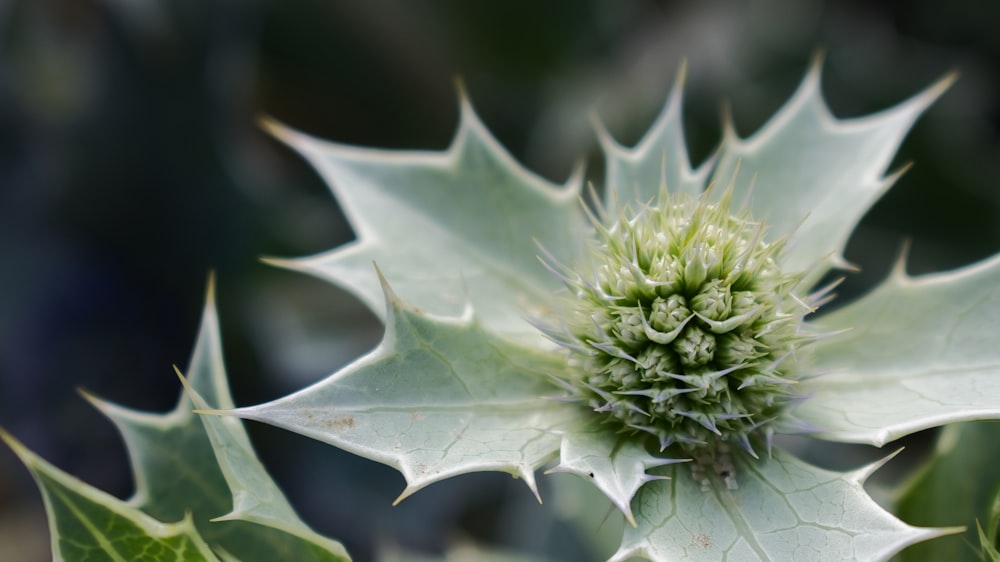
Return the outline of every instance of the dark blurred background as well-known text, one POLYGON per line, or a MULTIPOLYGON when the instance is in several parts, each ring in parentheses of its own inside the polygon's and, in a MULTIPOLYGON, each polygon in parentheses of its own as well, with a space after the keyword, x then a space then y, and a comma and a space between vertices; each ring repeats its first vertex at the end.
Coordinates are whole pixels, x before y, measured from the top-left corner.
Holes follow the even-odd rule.
MULTIPOLYGON (((992 0, 886 2, 846 1, 681 2, 572 0, 495 2, 375 0, 0 0, 0 424, 52 463, 121 498, 131 494, 132 482, 122 444, 113 427, 76 394, 77 387, 135 408, 163 411, 173 407, 179 389, 170 365, 186 365, 200 315, 207 272, 216 270, 228 369, 237 404, 257 403, 288 393, 328 374, 377 342, 382 329, 364 308, 333 286, 259 263, 259 256, 299 256, 324 251, 353 237, 325 186, 302 160, 258 129, 256 119, 266 113, 309 133, 341 142, 392 148, 444 149, 457 123, 455 76, 461 76, 481 117, 516 158, 553 181, 562 182, 580 156, 598 181, 603 171, 586 113, 596 109, 619 140, 633 144, 657 114, 683 58, 689 61, 685 122, 695 161, 703 160, 719 139, 721 103, 730 101, 739 133, 750 134, 788 98, 817 48, 826 49, 825 92, 837 116, 859 115, 897 103, 955 68, 962 78, 916 125, 897 161, 917 164, 865 218, 846 254, 864 269, 839 291, 848 298, 882 278, 905 238, 911 239, 911 273, 956 267, 1000 250, 998 125, 1000 121, 1000 8, 992 0)), ((343 541, 359 561, 370 560, 384 543, 434 553, 460 536, 561 560, 587 560, 579 530, 533 500, 522 484, 498 474, 471 475, 434 485, 391 509, 404 481, 395 471, 296 436, 253 423, 248 427, 265 463, 307 521, 318 530, 343 541)), ((48 559, 47 531, 39 493, 12 453, 0 448, 0 560, 48 559)), ((539 475, 543 498, 551 484, 539 475)))

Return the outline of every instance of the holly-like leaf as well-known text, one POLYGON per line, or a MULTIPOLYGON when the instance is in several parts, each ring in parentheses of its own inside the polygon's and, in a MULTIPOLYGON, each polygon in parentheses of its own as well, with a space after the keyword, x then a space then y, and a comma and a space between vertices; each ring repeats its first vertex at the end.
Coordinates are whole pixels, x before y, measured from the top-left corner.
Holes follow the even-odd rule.
POLYGON ((916 562, 930 560, 944 560, 955 561, 975 558, 978 550, 975 546, 979 539, 973 526, 976 521, 988 521, 995 491, 1000 480, 1000 465, 996 461, 996 444, 1000 438, 1000 422, 989 421, 947 425, 941 430, 933 455, 920 472, 904 486, 896 502, 895 513, 909 522, 919 525, 966 525, 966 533, 914 545, 901 553, 899 560, 903 562, 916 562))
POLYGON ((483 126, 463 94, 459 126, 451 146, 444 152, 392 152, 343 146, 315 139, 267 121, 268 130, 307 157, 337 196, 359 238, 353 243, 313 258, 274 263, 314 274, 350 290, 377 314, 383 314, 381 291, 371 264, 377 262, 405 302, 434 314, 456 317, 471 302, 481 323, 492 331, 537 343, 541 335, 523 320, 526 312, 534 313, 560 284, 538 261, 539 246, 559 261, 570 262, 577 259, 586 231, 578 198, 582 175, 576 172, 562 189, 527 171, 512 159, 483 126))
POLYGON ((842 253, 850 235, 861 218, 882 194, 893 184, 898 175, 884 175, 903 138, 915 121, 954 81, 955 75, 949 75, 911 99, 885 111, 860 118, 836 119, 823 100, 820 84, 821 60, 818 56, 796 93, 768 123, 747 139, 739 139, 728 119, 719 162, 712 179, 723 187, 732 184, 734 191, 733 202, 748 199, 754 217, 766 223, 770 237, 794 236, 782 266, 788 271, 811 269, 803 286, 807 288, 817 281, 832 267, 846 266, 842 253))
POLYGON ((639 488, 646 483, 664 477, 648 474, 649 469, 688 460, 651 455, 642 442, 607 430, 605 426, 597 425, 580 430, 572 429, 565 432, 559 455, 559 464, 547 472, 553 473, 562 472, 575 474, 589 481, 604 493, 625 516, 627 521, 634 526, 636 522, 630 506, 632 499, 639 488))
POLYGON ((145 560, 152 562, 209 562, 218 560, 199 534, 189 514, 183 516, 175 523, 164 523, 153 518, 135 507, 90 486, 61 471, 33 453, 6 432, 0 429, 0 437, 17 455, 29 470, 42 492, 49 521, 53 559, 57 561, 100 560, 120 561, 145 560))
POLYGON ((387 310, 385 337, 377 349, 336 374, 308 388, 272 402, 227 412, 245 418, 261 421, 323 441, 400 470, 408 484, 397 502, 432 482, 473 471, 502 471, 523 478, 535 494, 534 471, 557 454, 562 439, 558 431, 579 421, 581 409, 554 399, 560 390, 547 379, 546 370, 560 366, 560 356, 517 345, 488 333, 471 312, 458 319, 436 317, 403 303, 382 280, 387 310))
MULTIPOLYGON (((130 503, 159 520, 172 521, 190 513, 199 531, 213 548, 246 562, 253 560, 316 560, 341 561, 350 559, 341 544, 315 533, 302 522, 256 457, 239 419, 195 416, 191 399, 182 394, 174 410, 162 415, 136 411, 88 396, 91 401, 114 422, 124 438, 135 476, 136 491, 130 503)), ((231 408, 233 404, 227 384, 213 290, 210 284, 200 331, 187 373, 188 386, 201 408, 231 408)))
POLYGON ((865 443, 879 446, 912 432, 949 423, 1000 417, 1000 351, 995 340, 995 329, 1000 310, 1000 256, 957 271, 911 278, 906 275, 901 261, 887 281, 866 296, 818 320, 821 329, 841 333, 821 342, 815 348, 814 369, 823 374, 801 384, 810 397, 796 412, 800 418, 822 430, 819 436, 839 441, 865 443))
POLYGON ((613 210, 618 200, 634 205, 655 199, 662 182, 670 190, 699 194, 708 183, 717 184, 717 191, 732 186, 734 202, 746 201, 755 217, 768 225, 768 235, 774 238, 795 235, 783 265, 789 271, 811 269, 803 287, 808 288, 833 267, 846 267, 842 253, 852 230, 874 202, 893 184, 897 176, 883 177, 903 138, 918 117, 955 79, 951 74, 909 100, 880 113, 856 119, 835 119, 823 99, 821 88, 821 60, 818 56, 795 94, 758 132, 741 140, 728 119, 719 155, 692 171, 683 139, 681 108, 684 68, 679 72, 675 86, 660 116, 640 142, 632 150, 620 146, 601 125, 597 131, 608 162, 606 181, 608 189, 605 206, 613 210))
POLYGON ((635 147, 628 149, 615 140, 600 121, 596 122, 599 141, 605 156, 607 169, 606 176, 605 208, 612 210, 621 202, 633 205, 655 200, 659 194, 660 186, 665 185, 669 191, 697 194, 704 190, 712 162, 704 162, 696 171, 691 168, 683 132, 682 111, 683 88, 687 65, 682 65, 677 74, 674 85, 667 102, 652 126, 635 147))
POLYGON ((624 561, 636 555, 656 562, 683 560, 699 561, 736 560, 746 561, 793 560, 827 561, 858 560, 884 560, 908 545, 950 532, 955 529, 920 529, 906 525, 878 506, 863 489, 863 482, 881 463, 848 473, 831 472, 809 465, 777 449, 772 457, 756 463, 735 458, 739 490, 730 490, 720 477, 710 476, 707 491, 696 483, 688 466, 674 465, 661 470, 671 479, 652 482, 641 489, 632 503, 638 526, 626 528, 621 548, 611 560, 624 561))

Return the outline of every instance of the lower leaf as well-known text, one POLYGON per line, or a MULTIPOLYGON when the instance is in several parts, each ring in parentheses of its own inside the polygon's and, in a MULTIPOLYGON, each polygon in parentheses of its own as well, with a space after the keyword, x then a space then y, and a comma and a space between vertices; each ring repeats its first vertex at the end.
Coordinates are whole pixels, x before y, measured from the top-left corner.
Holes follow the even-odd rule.
POLYGON ((588 430, 567 431, 563 439, 560 452, 560 463, 547 472, 563 472, 575 474, 589 481, 608 497, 622 512, 630 524, 635 526, 636 522, 631 509, 631 502, 638 489, 646 483, 663 477, 646 473, 651 468, 681 462, 688 459, 663 458, 652 455, 646 449, 642 441, 608 431, 604 426, 596 424, 588 430))
POLYGON ((0 436, 22 460, 31 473, 43 495, 50 527, 54 560, 108 560, 114 562, 141 560, 152 562, 209 562, 218 560, 197 531, 190 515, 175 523, 162 523, 118 499, 86 484, 65 473, 34 454, 5 431, 0 430, 0 436))
POLYGON ((957 531, 953 529, 932 529, 911 527, 878 506, 863 489, 863 482, 881 463, 846 473, 833 472, 814 467, 780 450, 775 450, 772 458, 754 462, 734 459, 738 489, 732 490, 721 476, 709 472, 699 473, 698 482, 692 476, 691 466, 674 465, 659 470, 671 479, 651 482, 640 489, 632 505, 638 527, 626 527, 621 547, 611 560, 624 561, 636 555, 653 561, 694 560, 808 560, 812 561, 885 560, 909 544, 957 531), (702 484, 703 474, 708 476, 708 485, 702 484))

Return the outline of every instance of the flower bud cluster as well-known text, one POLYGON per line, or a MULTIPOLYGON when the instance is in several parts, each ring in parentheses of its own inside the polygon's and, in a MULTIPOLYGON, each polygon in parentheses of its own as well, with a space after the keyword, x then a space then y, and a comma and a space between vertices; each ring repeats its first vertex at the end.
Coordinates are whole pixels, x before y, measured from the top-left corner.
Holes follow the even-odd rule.
POLYGON ((768 424, 779 417, 796 400, 795 349, 808 338, 803 335, 802 320, 810 308, 792 293, 803 275, 784 273, 779 264, 785 241, 765 241, 763 228, 744 211, 731 214, 728 192, 716 202, 662 192, 658 206, 646 206, 632 216, 624 211, 610 228, 597 225, 598 237, 588 264, 563 276, 572 294, 561 329, 550 331, 550 336, 570 350, 571 384, 580 399, 625 431, 654 435, 661 450, 675 443, 690 452, 733 442, 753 454, 751 438, 758 434, 770 437, 768 424))

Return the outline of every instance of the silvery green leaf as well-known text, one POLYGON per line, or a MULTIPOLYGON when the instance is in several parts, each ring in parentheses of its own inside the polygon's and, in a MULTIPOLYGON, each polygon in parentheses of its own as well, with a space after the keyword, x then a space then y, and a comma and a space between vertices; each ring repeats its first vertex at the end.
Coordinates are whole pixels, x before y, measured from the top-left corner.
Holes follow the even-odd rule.
POLYGON ((107 560, 121 562, 143 559, 152 562, 209 562, 218 560, 197 530, 189 513, 173 523, 165 523, 157 520, 135 507, 90 486, 58 469, 36 455, 4 431, 0 429, 0 438, 15 452, 32 474, 43 495, 50 528, 53 561, 107 560))
POLYGON ((821 329, 839 333, 817 344, 812 368, 823 374, 803 383, 803 389, 811 397, 796 411, 796 415, 821 430, 820 436, 839 441, 880 445, 916 431, 949 423, 1000 417, 1000 348, 996 344, 996 329, 1000 306, 1000 256, 956 271, 912 278, 906 275, 901 262, 888 279, 871 293, 817 321, 821 329))
POLYGON ((604 426, 598 426, 567 430, 564 435, 559 456, 559 464, 548 471, 571 473, 588 480, 605 494, 624 515, 630 524, 636 524, 630 504, 637 490, 646 483, 663 477, 648 474, 648 469, 687 460, 655 456, 648 452, 642 442, 607 430, 604 426))
MULTIPOLYGON (((190 513, 201 534, 212 547, 244 561, 289 559, 342 561, 350 558, 339 543, 316 534, 301 521, 256 457, 241 422, 237 419, 194 415, 191 399, 182 394, 174 410, 163 415, 136 411, 88 396, 91 401, 116 424, 125 441, 135 477, 136 491, 130 503, 156 518, 167 521, 177 520, 190 513)), ((200 331, 187 372, 187 383, 200 408, 231 408, 233 404, 227 384, 213 290, 210 285, 200 331)))
POLYGON ((654 123, 634 148, 626 148, 613 139, 601 122, 597 123, 598 137, 605 156, 607 169, 606 180, 605 207, 611 211, 621 202, 631 206, 654 200, 658 196, 661 185, 665 185, 672 192, 683 192, 698 194, 704 189, 712 162, 703 163, 696 171, 691 168, 683 132, 682 113, 683 85, 687 67, 683 64, 677 74, 674 85, 667 102, 654 123))
POLYGON ((923 111, 946 90, 955 77, 949 75, 913 98, 887 110, 860 118, 840 119, 834 117, 823 100, 820 81, 821 65, 818 57, 793 97, 758 131, 746 139, 740 139, 728 121, 719 161, 711 179, 721 188, 733 184, 735 203, 747 198, 754 217, 766 223, 770 237, 792 236, 784 266, 788 272, 812 268, 804 288, 819 280, 832 267, 844 267, 843 250, 851 233, 864 214, 895 181, 896 175, 884 175, 904 136, 923 111))
POLYGON ((901 522, 875 503, 863 489, 863 482, 881 463, 847 473, 831 472, 809 465, 777 449, 772 458, 759 462, 736 462, 739 490, 729 490, 719 478, 712 478, 706 491, 694 481, 689 465, 674 465, 660 470, 671 479, 652 482, 641 489, 632 504, 638 527, 626 527, 622 546, 611 560, 623 561, 637 555, 656 562, 681 560, 700 561, 736 560, 745 561, 801 560, 838 562, 844 560, 884 560, 910 544, 954 531, 945 529, 918 529, 901 522))
POLYGON ((400 470, 408 484, 398 501, 431 483, 457 475, 477 471, 504 471, 523 479, 535 494, 534 471, 557 454, 561 441, 560 430, 580 421, 581 408, 553 399, 562 393, 547 378, 546 370, 561 366, 560 356, 511 343, 488 332, 471 312, 460 318, 438 318, 402 302, 383 281, 386 305, 386 335, 378 348, 336 374, 308 388, 272 402, 231 411, 234 415, 271 424, 323 441, 400 470))
POLYGON ((336 195, 357 235, 355 243, 307 259, 275 262, 290 268, 307 271, 350 290, 377 314, 382 315, 382 294, 371 263, 377 262, 403 300, 434 315, 457 316, 471 302, 481 323, 490 330, 537 343, 539 332, 523 321, 526 314, 536 315, 560 283, 538 260, 540 246, 558 261, 569 263, 578 257, 586 232, 578 196, 582 175, 576 172, 561 189, 518 165, 487 131, 463 95, 458 129, 450 147, 444 152, 388 151, 350 147, 321 141, 269 122, 270 131, 309 159, 336 195))

